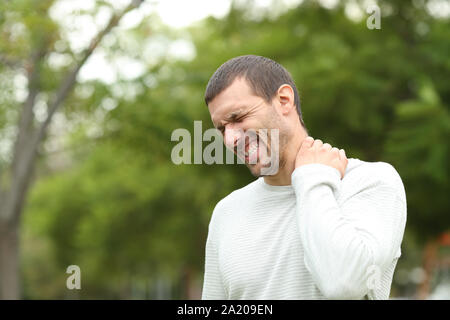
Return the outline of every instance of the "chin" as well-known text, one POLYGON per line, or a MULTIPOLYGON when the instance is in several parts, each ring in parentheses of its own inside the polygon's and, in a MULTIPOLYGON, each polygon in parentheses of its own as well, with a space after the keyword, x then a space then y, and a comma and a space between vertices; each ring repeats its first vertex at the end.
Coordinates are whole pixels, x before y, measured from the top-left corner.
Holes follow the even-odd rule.
POLYGON ((261 173, 261 172, 260 168, 255 168, 249 167, 249 169, 251 173, 254 177, 258 178, 262 176, 261 173))
POLYGON ((257 178, 267 176, 272 176, 277 174, 279 170, 279 168, 270 168, 270 165, 264 166, 264 167, 258 162, 257 164, 251 165, 247 165, 252 175, 257 178), (263 168, 267 170, 262 170, 263 168), (264 171, 264 173, 261 172, 264 171))

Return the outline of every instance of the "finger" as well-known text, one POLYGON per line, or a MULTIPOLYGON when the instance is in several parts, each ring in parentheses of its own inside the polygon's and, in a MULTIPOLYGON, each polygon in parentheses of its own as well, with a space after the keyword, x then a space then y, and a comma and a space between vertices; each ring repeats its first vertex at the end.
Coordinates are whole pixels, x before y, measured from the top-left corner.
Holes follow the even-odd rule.
POLYGON ((312 145, 314 141, 315 140, 311 137, 309 136, 305 138, 302 143, 301 147, 304 148, 310 148, 312 145))
POLYGON ((313 144, 313 148, 320 148, 323 144, 323 143, 320 139, 316 139, 313 144))
POLYGON ((340 153, 338 148, 334 147, 331 149, 332 154, 333 154, 339 158, 340 158, 340 153))
POLYGON ((343 149, 341 149, 339 150, 341 159, 346 159, 346 157, 345 150, 343 149))
POLYGON ((332 147, 329 143, 324 143, 322 147, 322 148, 326 150, 331 151, 332 147))

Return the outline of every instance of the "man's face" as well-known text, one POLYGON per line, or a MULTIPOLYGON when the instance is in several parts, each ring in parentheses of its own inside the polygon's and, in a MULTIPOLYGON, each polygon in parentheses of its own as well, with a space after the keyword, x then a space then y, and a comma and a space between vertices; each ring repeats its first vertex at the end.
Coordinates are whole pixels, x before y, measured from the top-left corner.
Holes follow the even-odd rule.
POLYGON ((245 79, 241 78, 236 78, 231 85, 214 98, 208 105, 212 120, 214 125, 223 135, 225 145, 235 153, 239 158, 243 160, 254 176, 258 177, 262 175, 261 168, 273 167, 273 160, 280 161, 276 168, 281 168, 285 163, 283 153, 288 141, 288 135, 283 124, 282 119, 276 111, 274 106, 268 103, 261 97, 255 95, 245 79), (272 129, 278 130, 278 141, 274 138, 272 129), (274 157, 276 153, 279 157, 274 157))

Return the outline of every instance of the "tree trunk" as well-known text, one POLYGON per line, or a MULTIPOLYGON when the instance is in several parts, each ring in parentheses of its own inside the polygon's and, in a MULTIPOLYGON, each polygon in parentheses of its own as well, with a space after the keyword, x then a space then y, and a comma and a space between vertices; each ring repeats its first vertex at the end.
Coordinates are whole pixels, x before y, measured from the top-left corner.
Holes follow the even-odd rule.
POLYGON ((20 282, 19 243, 19 235, 21 215, 31 182, 33 171, 35 165, 36 149, 28 150, 18 150, 21 156, 13 165, 12 181, 9 190, 2 190, 0 200, 0 299, 12 299, 16 300, 21 298, 20 282))
POLYGON ((15 300, 20 299, 21 296, 19 270, 19 256, 18 233, 18 229, 16 224, 7 226, 7 223, 1 223, 0 226, 0 299, 4 299, 15 300))
POLYGON ((76 79, 79 71, 103 38, 107 34, 115 27, 126 13, 140 6, 141 0, 131 0, 130 4, 121 12, 112 16, 105 28, 98 33, 84 53, 82 57, 67 74, 51 100, 48 104, 47 117, 38 129, 33 127, 34 114, 33 110, 36 97, 39 91, 40 78, 39 65, 44 57, 47 49, 45 45, 32 55, 31 67, 28 74, 29 88, 28 96, 23 106, 18 127, 18 134, 14 146, 13 157, 6 180, 0 173, 0 299, 21 299, 21 294, 20 290, 19 237, 20 218, 31 181, 38 147, 45 138, 46 131, 52 120, 54 114, 61 106, 76 83, 76 79))

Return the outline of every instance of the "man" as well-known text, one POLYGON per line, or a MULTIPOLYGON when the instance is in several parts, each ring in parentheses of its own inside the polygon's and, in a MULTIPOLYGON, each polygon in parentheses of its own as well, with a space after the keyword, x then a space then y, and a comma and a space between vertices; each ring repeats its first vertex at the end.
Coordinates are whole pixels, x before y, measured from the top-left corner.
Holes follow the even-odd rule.
POLYGON ((394 270, 398 259, 406 221, 406 197, 401 178, 390 164, 382 162, 372 163, 346 157, 345 151, 308 136, 302 117, 297 89, 290 75, 281 65, 265 57, 249 55, 234 58, 223 64, 210 79, 206 89, 205 98, 214 126, 222 132, 226 146, 238 153, 239 146, 244 146, 244 152, 241 156, 250 170, 258 179, 246 186, 231 193, 217 204, 211 218, 206 246, 205 270, 202 299, 388 299, 394 270), (279 160, 278 171, 264 176, 263 169, 269 166, 274 152, 279 160), (269 142, 273 137, 271 133, 262 137, 260 131, 278 131, 278 144, 276 151, 269 142), (256 132, 257 139, 247 139, 244 134, 248 131, 256 132))

